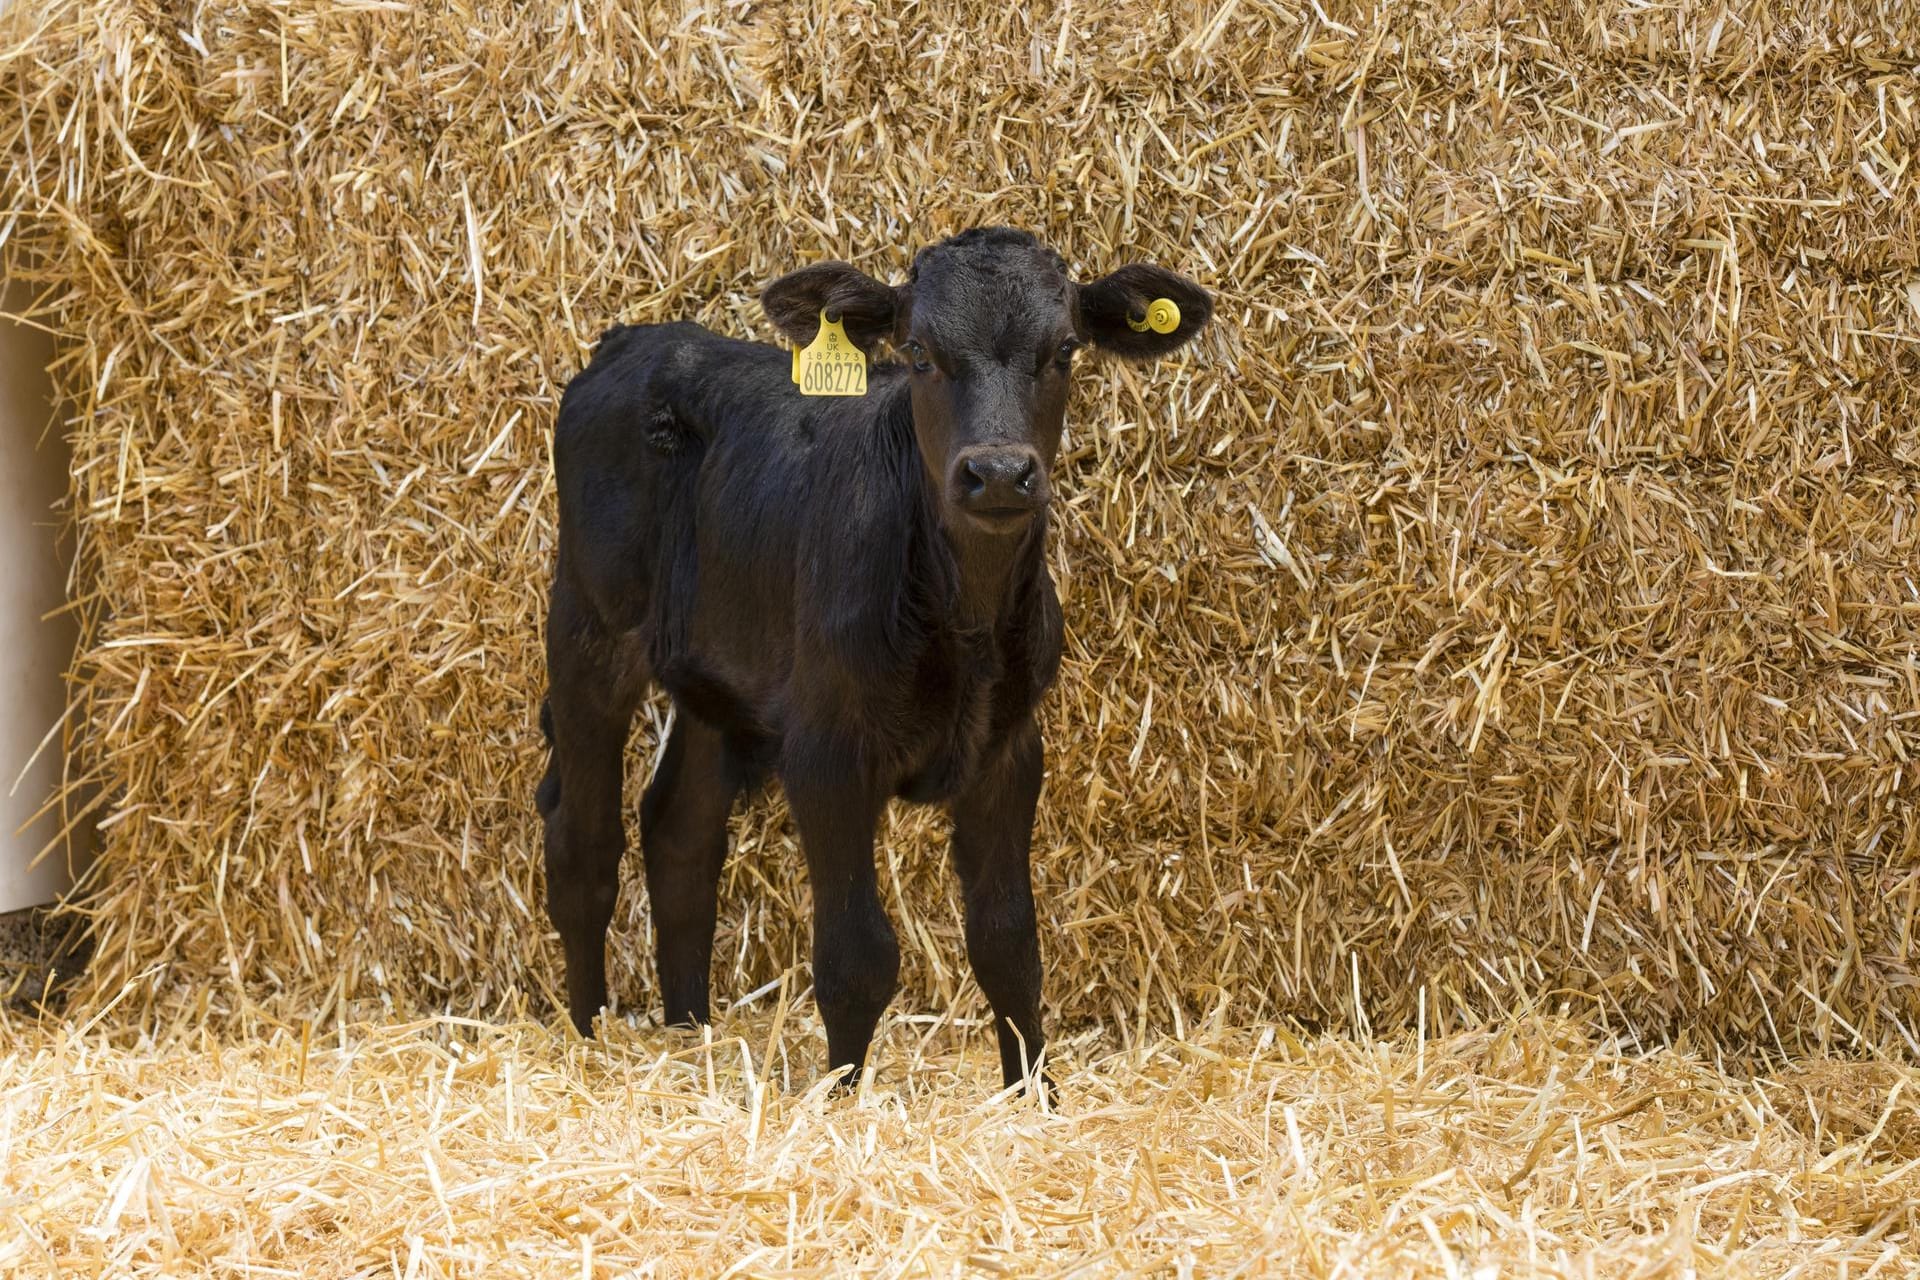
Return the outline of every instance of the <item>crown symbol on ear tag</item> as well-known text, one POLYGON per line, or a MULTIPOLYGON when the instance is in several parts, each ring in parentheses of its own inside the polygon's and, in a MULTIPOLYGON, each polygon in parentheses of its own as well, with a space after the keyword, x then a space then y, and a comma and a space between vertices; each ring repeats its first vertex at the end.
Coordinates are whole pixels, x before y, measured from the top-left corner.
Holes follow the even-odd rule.
POLYGON ((1128 316, 1128 326, 1136 332, 1152 331, 1159 334, 1171 333, 1179 327, 1181 316, 1179 308, 1173 300, 1159 297, 1149 304, 1144 317, 1138 320, 1128 316))

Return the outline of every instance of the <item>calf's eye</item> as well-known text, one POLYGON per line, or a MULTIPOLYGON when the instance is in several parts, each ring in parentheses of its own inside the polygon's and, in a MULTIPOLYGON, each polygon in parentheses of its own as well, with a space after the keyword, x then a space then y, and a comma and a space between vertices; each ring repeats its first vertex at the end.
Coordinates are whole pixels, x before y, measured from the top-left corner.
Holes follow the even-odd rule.
POLYGON ((909 357, 914 372, 925 373, 931 371, 933 366, 923 346, 916 341, 909 341, 906 345, 906 351, 909 357))
POLYGON ((1062 368, 1070 366, 1075 353, 1081 345, 1077 339, 1067 339, 1060 344, 1055 356, 1055 363, 1062 368))

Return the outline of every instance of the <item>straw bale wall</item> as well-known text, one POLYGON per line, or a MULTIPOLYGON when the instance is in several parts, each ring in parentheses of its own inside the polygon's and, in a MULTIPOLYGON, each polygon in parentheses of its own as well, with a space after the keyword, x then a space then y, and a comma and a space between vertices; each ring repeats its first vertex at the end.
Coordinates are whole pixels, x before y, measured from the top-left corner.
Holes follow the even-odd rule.
MULTIPOLYGON (((694 317, 725 332, 771 337, 754 296, 775 273, 829 255, 897 276, 917 246, 983 221, 1030 226, 1088 274, 1152 257, 1220 291, 1220 322, 1193 354, 1151 369, 1091 360, 1077 377, 1055 560, 1069 627, 1036 860, 1052 1004, 1068 1021, 1175 1026, 1201 1010, 1371 1024, 1548 1005, 1653 1037, 1688 1032, 1738 1050, 1914 1043, 1920 875, 1920 183, 1916 21, 1905 3, 1551 4, 655 5, 64 3, 15 5, 4 49, 5 262, 58 338, 80 555, 74 721, 91 747, 106 844, 92 893, 102 991, 142 974, 319 1014, 374 999, 404 1010, 548 1012, 559 960, 543 920, 533 786, 541 767, 539 632, 555 522, 548 442, 558 394, 608 323, 694 317)), ((723 1003, 806 957, 805 878, 777 802, 737 818, 715 973, 723 1003)), ((905 1008, 938 1012, 970 992, 937 826, 896 814, 879 857, 907 954, 905 1008)), ((616 926, 617 983, 628 1006, 652 1007, 643 897, 632 874, 616 926)), ((637 789, 661 719, 656 706, 633 748, 637 789)))

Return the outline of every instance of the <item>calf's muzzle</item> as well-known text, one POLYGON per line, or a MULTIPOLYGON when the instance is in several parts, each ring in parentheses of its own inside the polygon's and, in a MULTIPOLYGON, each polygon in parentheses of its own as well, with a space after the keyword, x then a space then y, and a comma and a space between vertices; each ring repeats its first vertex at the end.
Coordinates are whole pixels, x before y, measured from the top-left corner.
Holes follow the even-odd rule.
POLYGON ((969 516, 989 524, 1003 524, 1031 515, 1047 504, 1049 496, 1044 464, 1036 450, 1027 446, 996 446, 965 449, 953 461, 951 488, 955 506, 969 516))

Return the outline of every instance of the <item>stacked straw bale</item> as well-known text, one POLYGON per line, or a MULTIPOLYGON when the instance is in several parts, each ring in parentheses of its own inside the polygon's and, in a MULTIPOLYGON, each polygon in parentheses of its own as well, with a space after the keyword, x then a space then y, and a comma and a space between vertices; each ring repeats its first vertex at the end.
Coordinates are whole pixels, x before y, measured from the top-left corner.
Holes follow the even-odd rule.
MULTIPOLYGON (((208 984, 210 1004, 281 1000, 324 1016, 374 998, 401 1010, 549 1011, 559 957, 542 915, 537 822, 539 637, 555 520, 547 444, 558 395, 608 323, 685 318, 768 337, 755 291, 780 270, 830 255, 897 277, 916 247, 983 221, 1030 226, 1088 275, 1146 256, 1217 288, 1222 318, 1197 354, 1153 369, 1091 361, 1077 385, 1055 562, 1070 628, 1036 857, 1053 1003, 1069 1021, 1176 1026, 1199 1010, 1373 1023, 1557 1004, 1627 1031, 1771 1051, 1917 1043, 1920 895, 1920 119, 1920 26, 1905 3, 1322 4, 449 6, 64 2, 15 6, 5 47, 5 262, 60 340, 85 634, 73 684, 107 833, 93 893, 103 991, 139 974, 208 984)), ((776 804, 738 819, 715 975, 722 1000, 777 978, 808 953, 801 861, 776 804)), ((907 1002, 971 1001, 937 824, 897 815, 880 856, 907 952, 907 1002)), ((638 875, 616 923, 617 984, 629 1006, 653 1007, 638 875)), ((637 788, 657 737, 657 706, 632 755, 637 788)))

